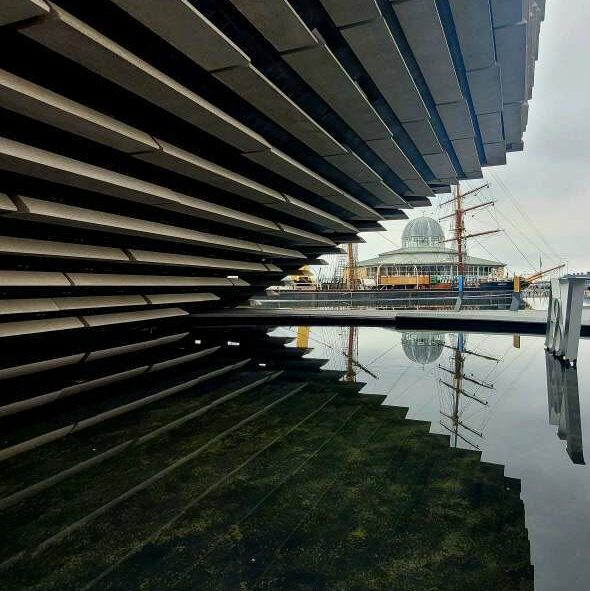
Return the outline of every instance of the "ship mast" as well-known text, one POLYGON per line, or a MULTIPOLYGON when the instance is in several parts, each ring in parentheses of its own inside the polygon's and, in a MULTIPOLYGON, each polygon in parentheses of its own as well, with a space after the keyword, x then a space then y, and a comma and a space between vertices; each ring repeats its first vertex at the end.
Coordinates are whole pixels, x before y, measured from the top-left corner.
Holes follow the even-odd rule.
POLYGON ((356 290, 358 286, 357 269, 357 254, 353 244, 348 242, 347 249, 348 263, 347 286, 350 291, 356 290))
POLYGON ((463 248, 464 216, 462 205, 462 198, 460 184, 457 184, 455 194, 455 234, 457 249, 457 270, 458 286, 460 291, 463 291, 464 271, 463 248))
POLYGON ((494 201, 490 201, 465 208, 463 206, 464 198, 475 194, 481 190, 489 187, 488 183, 462 194, 459 182, 453 189, 453 199, 441 204, 441 207, 450 203, 454 203, 454 209, 453 213, 439 218, 439 221, 450 218, 454 218, 454 236, 443 242, 455 242, 457 251, 457 280, 459 292, 462 292, 464 287, 465 267, 465 253, 466 255, 465 243, 467 239, 499 232, 499 229, 480 232, 466 235, 465 232, 465 213, 494 204, 494 201))

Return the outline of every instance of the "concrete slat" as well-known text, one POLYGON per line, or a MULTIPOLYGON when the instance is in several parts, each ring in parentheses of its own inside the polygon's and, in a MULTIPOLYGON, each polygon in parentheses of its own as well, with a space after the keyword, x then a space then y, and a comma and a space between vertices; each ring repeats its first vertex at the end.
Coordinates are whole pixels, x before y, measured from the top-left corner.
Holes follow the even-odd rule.
POLYGON ((401 122, 415 121, 427 118, 428 112, 411 75, 388 26, 384 19, 380 18, 341 30, 342 34, 355 54, 375 83, 383 96, 401 122))
POLYGON ((287 0, 272 0, 272 2, 262 2, 258 0, 229 0, 258 30, 279 52, 289 51, 316 44, 316 40, 311 32, 288 2, 287 0))
POLYGON ((49 13, 49 7, 47 3, 42 0, 0 0, 0 26, 14 23, 31 18, 42 16, 49 13))
POLYGON ((25 22, 20 29, 21 33, 54 51, 69 58, 90 70, 203 130, 219 138, 243 152, 263 149, 267 144, 263 138, 195 93, 60 8, 52 4, 51 17, 25 22))
POLYGON ((438 12, 435 0, 410 0, 406 2, 393 4, 393 8, 399 20, 409 44, 436 104, 456 102, 463 98, 448 46, 446 38, 438 12))
POLYGON ((248 56, 186 0, 168 0, 164 3, 160 0, 113 0, 113 2, 155 33, 203 68, 209 71, 249 64, 248 56))
POLYGON ((283 58, 330 106, 363 140, 379 139, 390 135, 389 130, 362 92, 343 67, 325 43, 319 41, 316 46, 285 54, 283 58))
POLYGON ((5 108, 44 123, 124 152, 129 153, 158 150, 158 145, 150 135, 118 121, 112 118, 10 73, 0 69, 0 103, 5 108))

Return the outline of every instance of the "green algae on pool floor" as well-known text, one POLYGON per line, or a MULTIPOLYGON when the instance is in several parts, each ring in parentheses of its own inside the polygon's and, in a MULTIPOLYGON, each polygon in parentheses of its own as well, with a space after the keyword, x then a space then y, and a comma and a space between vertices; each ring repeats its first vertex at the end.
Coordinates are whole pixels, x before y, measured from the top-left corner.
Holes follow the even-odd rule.
MULTIPOLYGON (((5 590, 141 589, 159 591, 193 589, 336 590, 533 589, 532 569, 518 482, 504 477, 502 467, 481 462, 479 453, 448 448, 448 437, 429 433, 429 423, 405 419, 406 409, 382 406, 382 397, 360 395, 359 385, 338 383, 334 372, 318 372, 318 365, 290 354, 277 372, 250 366, 227 377, 162 400, 127 417, 119 417, 27 453, 6 463, 1 497, 16 499, 2 509, 2 582, 5 590), (92 448, 106 456, 90 464, 92 448)), ((111 395, 129 396, 130 384, 111 395)))

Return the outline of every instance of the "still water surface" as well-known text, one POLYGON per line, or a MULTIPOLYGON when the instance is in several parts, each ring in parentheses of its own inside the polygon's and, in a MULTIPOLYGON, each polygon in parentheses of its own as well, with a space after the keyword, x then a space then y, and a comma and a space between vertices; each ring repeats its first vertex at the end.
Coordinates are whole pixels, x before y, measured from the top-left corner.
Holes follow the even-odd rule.
MULTIPOLYGON (((73 354, 52 369, 31 373, 33 359, 10 358, 5 364, 0 461, 1 574, 3 589, 327 589, 492 589, 583 590, 590 577, 590 481, 584 459, 590 453, 583 435, 590 432, 590 341, 582 340, 578 370, 564 368, 544 352, 542 337, 399 331, 382 328, 284 327, 273 329, 198 329, 155 342, 145 349, 121 348, 73 354)), ((58 351, 44 356, 58 359, 58 351)))

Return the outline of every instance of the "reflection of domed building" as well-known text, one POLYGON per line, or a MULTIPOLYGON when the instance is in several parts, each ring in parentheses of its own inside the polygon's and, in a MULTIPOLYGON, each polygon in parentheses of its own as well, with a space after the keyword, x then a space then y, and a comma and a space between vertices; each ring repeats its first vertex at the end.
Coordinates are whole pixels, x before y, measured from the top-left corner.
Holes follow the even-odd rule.
MULTIPOLYGON (((381 285, 399 287, 425 287, 452 282, 457 277, 457 249, 445 247, 445 236, 442 227, 435 219, 428 217, 419 217, 408 222, 402 234, 402 248, 382 253, 376 258, 358 262, 358 276, 367 285, 381 285)), ((474 284, 492 277, 496 278, 504 276, 505 263, 464 255, 465 279, 468 284, 474 284)))
POLYGON ((433 363, 438 360, 443 351, 445 343, 445 333, 419 332, 402 334, 401 342, 404 353, 409 360, 420 365, 425 365, 433 363))

